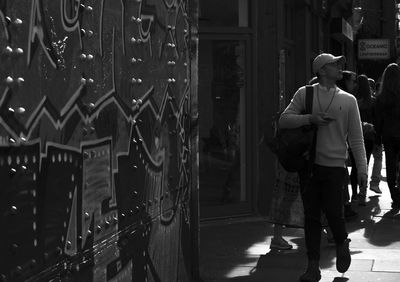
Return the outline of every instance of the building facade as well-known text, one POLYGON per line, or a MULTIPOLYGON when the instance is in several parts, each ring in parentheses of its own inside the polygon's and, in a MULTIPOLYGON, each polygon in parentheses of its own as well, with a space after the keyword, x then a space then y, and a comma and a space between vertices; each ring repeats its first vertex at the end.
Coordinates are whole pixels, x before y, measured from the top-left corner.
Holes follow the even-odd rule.
POLYGON ((389 63, 396 62, 398 57, 397 46, 397 39, 399 32, 399 28, 398 23, 399 19, 397 15, 399 11, 395 0, 384 1, 384 0, 375 1, 369 0, 357 1, 357 6, 355 11, 358 15, 360 24, 355 38, 357 43, 355 47, 358 56, 357 69, 360 74, 363 73, 372 78, 379 81, 382 74, 385 68, 389 63))
POLYGON ((330 52, 336 55, 343 54, 348 58, 346 68, 354 70, 356 66, 352 21, 354 1, 338 0, 334 1, 299 0, 271 1, 253 1, 245 0, 227 1, 200 1, 199 24, 199 85, 198 89, 199 111, 199 174, 200 196, 200 217, 204 219, 256 213, 267 215, 270 209, 275 178, 276 159, 264 142, 273 136, 273 115, 286 106, 297 89, 308 82, 312 77, 312 62, 315 56, 322 52, 330 52))

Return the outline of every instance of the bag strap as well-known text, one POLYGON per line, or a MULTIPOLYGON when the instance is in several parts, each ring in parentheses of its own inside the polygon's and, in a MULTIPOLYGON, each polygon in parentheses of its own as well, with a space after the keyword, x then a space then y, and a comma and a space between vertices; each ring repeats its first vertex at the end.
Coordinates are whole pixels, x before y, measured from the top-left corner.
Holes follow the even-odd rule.
POLYGON ((307 114, 312 114, 313 98, 314 87, 310 85, 307 85, 306 88, 306 92, 305 107, 306 105, 305 112, 307 114))

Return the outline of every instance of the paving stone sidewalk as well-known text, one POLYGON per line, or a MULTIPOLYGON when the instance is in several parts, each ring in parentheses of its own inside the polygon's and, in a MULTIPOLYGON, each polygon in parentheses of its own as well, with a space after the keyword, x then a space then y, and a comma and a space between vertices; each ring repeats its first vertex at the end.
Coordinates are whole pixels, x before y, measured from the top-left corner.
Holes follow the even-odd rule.
MULTIPOLYGON (((200 230, 200 270, 202 279, 206 282, 219 281, 248 281, 295 282, 306 266, 306 260, 303 229, 288 228, 284 230, 284 235, 294 247, 292 250, 279 252, 270 250, 269 246, 274 226, 261 217, 247 217, 249 218, 230 219, 208 222, 202 222, 200 230)), ((335 248, 328 245, 326 237, 322 235, 321 252, 321 265, 322 277, 321 282, 342 282, 346 281, 359 282, 400 282, 400 213, 390 213, 390 207, 391 201, 387 184, 383 180, 381 187, 383 194, 379 196, 368 190, 367 207, 354 206, 359 214, 358 218, 346 223, 351 241, 350 247, 352 256, 352 263, 349 270, 343 274, 336 271, 335 262, 335 248)))

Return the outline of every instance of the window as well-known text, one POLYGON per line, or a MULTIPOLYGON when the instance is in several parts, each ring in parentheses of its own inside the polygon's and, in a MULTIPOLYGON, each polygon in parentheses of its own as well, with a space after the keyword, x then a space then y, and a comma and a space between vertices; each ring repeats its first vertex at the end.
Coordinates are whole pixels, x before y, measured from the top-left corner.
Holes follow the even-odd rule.
POLYGON ((205 27, 249 27, 249 5, 248 0, 200 0, 200 9, 199 16, 200 26, 205 27))
POLYGON ((199 161, 200 211, 201 219, 251 213, 253 202, 252 191, 251 162, 248 155, 250 135, 245 133, 249 122, 249 115, 251 84, 252 57, 251 56, 253 32, 251 27, 250 6, 248 0, 200 0, 199 25, 198 100, 199 122, 199 161))

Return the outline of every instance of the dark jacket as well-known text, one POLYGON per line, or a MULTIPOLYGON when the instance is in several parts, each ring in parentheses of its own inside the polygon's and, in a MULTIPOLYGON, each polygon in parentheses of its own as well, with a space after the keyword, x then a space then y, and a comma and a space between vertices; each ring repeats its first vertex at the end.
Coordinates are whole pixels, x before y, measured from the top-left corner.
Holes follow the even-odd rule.
POLYGON ((361 100, 358 100, 358 103, 361 121, 363 122, 364 141, 371 141, 375 143, 380 143, 380 139, 378 139, 378 137, 376 133, 373 129, 375 127, 376 121, 376 98, 374 97, 373 96, 370 103, 365 103, 361 100), (372 124, 374 127, 370 126, 372 124), (364 124, 367 123, 369 124, 364 124))
POLYGON ((391 137, 400 138, 400 111, 395 107, 400 107, 400 105, 396 106, 394 103, 389 106, 384 104, 381 100, 379 96, 376 101, 375 114, 375 128, 376 132, 379 137, 384 138, 391 137))
POLYGON ((363 122, 367 122, 372 124, 375 125, 376 121, 376 116, 375 118, 376 112, 375 113, 376 105, 376 98, 372 97, 372 100, 370 104, 368 105, 364 105, 359 99, 358 103, 361 121, 363 122))

